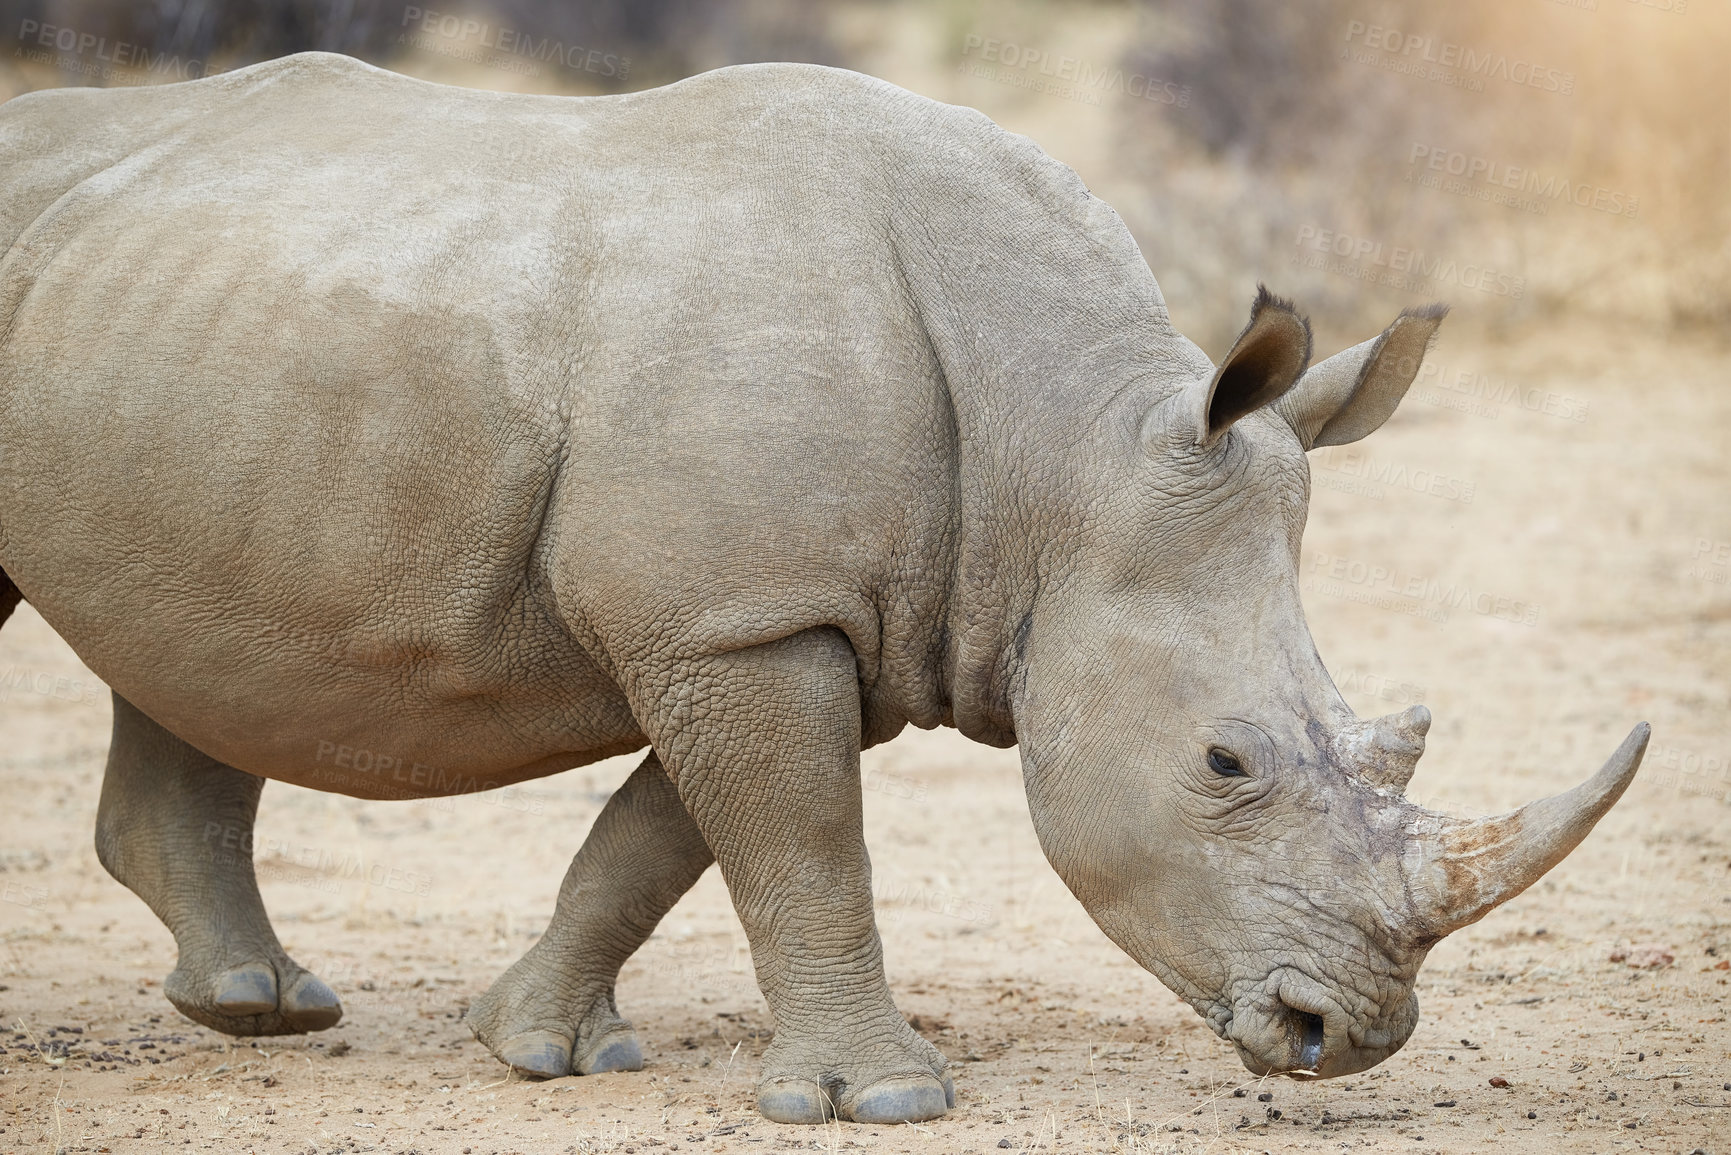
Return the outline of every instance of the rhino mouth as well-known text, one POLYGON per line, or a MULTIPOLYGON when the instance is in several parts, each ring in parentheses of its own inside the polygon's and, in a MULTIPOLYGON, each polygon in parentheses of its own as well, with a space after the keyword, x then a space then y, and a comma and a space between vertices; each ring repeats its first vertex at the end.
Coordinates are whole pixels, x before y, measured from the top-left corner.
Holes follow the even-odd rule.
POLYGON ((1344 1020, 1336 1023, 1335 1053, 1331 1054, 1328 1022, 1336 1002, 1316 980, 1285 966, 1266 978, 1260 992, 1244 1000, 1224 1024, 1223 1036, 1234 1045, 1246 1067, 1258 1075, 1287 1075, 1299 1078, 1328 1077, 1345 1072, 1336 1068, 1359 1066, 1352 1060, 1368 1058, 1348 1038, 1353 1032, 1344 1020))
POLYGON ((1313 1071, 1321 1061, 1323 1053, 1325 1033, 1323 1019, 1318 1015, 1298 1010, 1296 1015, 1299 1040, 1298 1055, 1298 1068, 1302 1071, 1313 1071))

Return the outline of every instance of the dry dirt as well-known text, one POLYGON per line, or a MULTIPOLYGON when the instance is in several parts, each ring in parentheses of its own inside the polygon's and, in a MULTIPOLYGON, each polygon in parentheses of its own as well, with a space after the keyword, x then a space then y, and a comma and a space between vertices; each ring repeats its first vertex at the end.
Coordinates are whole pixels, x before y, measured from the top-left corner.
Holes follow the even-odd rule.
POLYGON ((363 802, 273 784, 265 793, 257 851, 265 896, 287 947, 340 990, 348 1016, 337 1029, 309 1038, 233 1042, 183 1020, 160 995, 174 944, 141 903, 102 872, 90 845, 110 710, 105 690, 28 608, 0 636, 0 1150, 466 1153, 814 1149, 1243 1152, 1307 1150, 1582 1152, 1731 1150, 1731 730, 1731 358, 1723 348, 1632 333, 1562 332, 1495 344, 1446 330, 1434 358, 1456 390, 1431 380, 1361 454, 1317 455, 1304 593, 1322 654, 1361 714, 1426 702, 1439 719, 1412 793, 1454 813, 1488 812, 1567 785, 1594 769, 1637 719, 1654 723, 1654 745, 1637 784, 1582 848, 1535 889, 1439 946, 1420 979, 1424 1019, 1405 1049, 1371 1074, 1318 1084, 1252 1080, 1191 1012, 1102 937, 1044 863, 1030 831, 1014 753, 975 747, 951 732, 911 734, 866 756, 866 806, 890 976, 901 1006, 952 1060, 960 1103, 947 1119, 918 1127, 783 1128, 754 1115, 750 1090, 770 1024, 723 888, 712 870, 625 971, 618 993, 647 1050, 644 1072, 537 1083, 511 1079, 468 1034, 461 1010, 543 927, 564 867, 629 759, 571 772, 505 795, 416 804, 363 802), (1661 953, 1612 962, 1618 946, 1668 947, 1672 963, 1661 953))

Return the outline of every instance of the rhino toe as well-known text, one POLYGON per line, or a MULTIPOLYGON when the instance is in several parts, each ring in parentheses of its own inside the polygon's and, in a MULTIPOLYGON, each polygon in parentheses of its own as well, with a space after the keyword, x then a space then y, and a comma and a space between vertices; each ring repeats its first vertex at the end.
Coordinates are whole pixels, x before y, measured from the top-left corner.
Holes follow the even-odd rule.
POLYGON ((643 1068, 643 1056, 638 1040, 629 1025, 623 1023, 587 1046, 573 1065, 578 1074, 587 1075, 618 1071, 635 1071, 643 1068))
POLYGON ((334 991, 316 976, 308 972, 303 972, 281 998, 279 1009, 285 1019, 303 1031, 311 1032, 324 1030, 337 1024, 342 1019, 343 1009, 340 1000, 334 991))
POLYGON ((557 1078, 572 1074, 571 1049, 571 1038, 551 1030, 533 1030, 512 1037, 495 1049, 496 1056, 514 1070, 528 1076, 538 1078, 557 1078))
POLYGON ((794 1077, 784 1077, 764 1081, 757 1089, 757 1108, 765 1118, 778 1123, 810 1125, 821 1124, 836 1116, 834 1104, 816 1081, 794 1077))
POLYGON ((923 1122, 941 1117, 954 1102, 953 1083, 922 1074, 887 1078, 872 1084, 859 1093, 848 1106, 848 1115, 858 1124, 891 1124, 923 1122))
POLYGON ((274 970, 263 963, 252 963, 226 971, 217 978, 213 1008, 218 1014, 237 1017, 267 1014, 277 1009, 278 1001, 277 977, 274 970))

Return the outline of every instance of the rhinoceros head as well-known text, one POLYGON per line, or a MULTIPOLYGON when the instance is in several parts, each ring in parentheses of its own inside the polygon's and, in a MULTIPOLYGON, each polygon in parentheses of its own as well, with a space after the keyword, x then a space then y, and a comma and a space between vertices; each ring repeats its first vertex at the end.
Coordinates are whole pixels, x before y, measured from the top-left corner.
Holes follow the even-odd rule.
POLYGON ((1286 303, 1262 293, 1247 328, 1213 374, 1168 384, 1104 442, 1098 493, 1062 563, 1048 567, 1022 640, 1021 679, 1014 708, 1034 822, 1051 862, 1107 934, 1201 1013, 1253 1071, 1337 1076, 1367 1069, 1400 1048, 1416 1025, 1415 975, 1432 944, 1524 890, 1577 845, 1630 782, 1647 740, 1643 723, 1588 783, 1499 817, 1468 821, 1433 813, 1404 799, 1431 720, 1423 705, 1366 722, 1347 708, 1316 652, 1301 609, 1298 556, 1308 499, 1307 448, 1355 441, 1386 421, 1412 381, 1445 310, 1407 310, 1382 335, 1309 368, 1310 328, 1286 303))

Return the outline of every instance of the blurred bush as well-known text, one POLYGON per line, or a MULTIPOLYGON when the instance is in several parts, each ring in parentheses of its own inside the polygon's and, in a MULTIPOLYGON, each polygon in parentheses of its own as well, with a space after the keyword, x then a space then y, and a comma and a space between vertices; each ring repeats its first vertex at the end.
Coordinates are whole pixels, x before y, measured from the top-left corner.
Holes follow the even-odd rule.
POLYGON ((1567 312, 1660 324, 1731 326, 1731 5, 1672 0, 1554 0, 1516 5, 1497 0, 1458 0, 1448 5, 1337 0, 1144 0, 1126 59, 1134 66, 1191 87, 1193 99, 1183 111, 1143 104, 1121 125, 1124 156, 1139 163, 1147 196, 1130 216, 1154 266, 1205 297, 1243 293, 1243 270, 1258 269, 1342 324, 1394 301, 1437 296, 1500 326, 1567 312), (1397 248, 1521 279, 1519 299, 1437 279, 1414 293, 1354 282, 1397 248), (1316 255, 1324 232, 1334 236, 1334 268, 1314 269, 1291 258, 1316 255), (1534 66, 1538 83, 1514 82, 1534 66))
POLYGON ((1565 313, 1659 325, 1731 327, 1731 4, 1721 0, 1462 0, 1444 6, 1409 0, 935 0, 624 0, 401 3, 397 0, 0 0, 0 21, 14 48, 0 57, 0 89, 174 81, 306 49, 337 50, 432 79, 496 88, 593 94, 642 89, 725 64, 782 58, 857 67, 943 100, 972 104, 1037 139, 1073 165, 1125 215, 1185 329, 1217 350, 1236 328, 1257 279, 1299 298, 1323 326, 1360 331, 1405 303, 1446 298, 1461 318, 1510 327, 1565 313), (1414 258, 1420 276, 1389 276, 1401 255, 1414 258), (985 49, 997 42, 1020 44, 1013 58, 985 49), (1511 76, 1537 68, 1540 84, 1511 76))
MULTIPOLYGON (((454 18, 486 27, 449 37, 460 47, 482 48, 498 42, 500 33, 526 35, 530 43, 502 50, 535 59, 543 46, 595 48, 633 63, 622 76, 582 68, 546 73, 549 85, 610 91, 653 86, 724 64, 786 59, 838 64, 825 41, 825 18, 813 6, 772 0, 500 0, 487 4, 453 0, 161 0, 136 4, 125 0, 0 0, 0 26, 23 47, 39 46, 43 26, 70 31, 76 40, 64 64, 88 63, 97 53, 75 38, 99 38, 105 45, 141 45, 150 54, 202 62, 217 71, 306 50, 342 52, 388 66, 416 32, 454 18)), ((150 82, 149 68, 143 76, 121 78, 100 68, 89 75, 94 83, 150 82)), ((64 83, 79 83, 82 73, 65 68, 64 83)))

